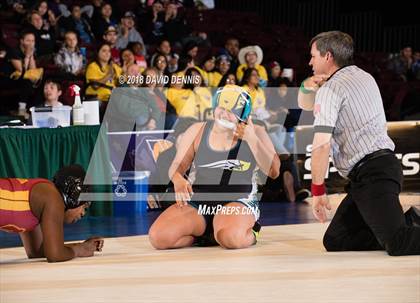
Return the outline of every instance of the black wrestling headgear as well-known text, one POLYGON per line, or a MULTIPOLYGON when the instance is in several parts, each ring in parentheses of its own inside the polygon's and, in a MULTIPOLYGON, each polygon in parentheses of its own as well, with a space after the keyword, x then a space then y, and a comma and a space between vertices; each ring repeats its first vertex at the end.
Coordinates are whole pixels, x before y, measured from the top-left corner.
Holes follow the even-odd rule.
POLYGON ((84 169, 79 165, 70 165, 64 167, 57 171, 53 178, 53 182, 62 195, 64 201, 65 209, 71 209, 76 208, 85 203, 80 201, 79 202, 79 197, 82 192, 87 190, 87 186, 83 186, 83 181, 86 173, 84 169))

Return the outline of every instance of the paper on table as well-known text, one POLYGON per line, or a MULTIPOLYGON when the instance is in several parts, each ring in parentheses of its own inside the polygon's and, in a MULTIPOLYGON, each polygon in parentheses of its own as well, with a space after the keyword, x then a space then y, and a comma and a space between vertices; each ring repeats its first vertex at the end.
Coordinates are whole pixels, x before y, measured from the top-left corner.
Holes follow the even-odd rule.
POLYGON ((97 101, 85 101, 81 104, 83 104, 84 112, 84 124, 87 125, 96 125, 100 124, 99 113, 99 101, 95 100, 97 101))

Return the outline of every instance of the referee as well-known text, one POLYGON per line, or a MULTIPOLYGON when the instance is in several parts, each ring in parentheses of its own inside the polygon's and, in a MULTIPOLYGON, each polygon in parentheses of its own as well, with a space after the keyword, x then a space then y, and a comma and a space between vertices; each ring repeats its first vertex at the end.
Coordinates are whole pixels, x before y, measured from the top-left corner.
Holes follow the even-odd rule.
POLYGON ((386 120, 381 97, 377 84, 372 76, 356 66, 352 65, 353 49, 353 40, 348 34, 337 31, 319 33, 311 41, 311 59, 309 63, 313 70, 314 76, 304 81, 301 86, 299 96, 299 106, 307 110, 313 110, 315 118, 311 167, 312 177, 313 211, 316 218, 323 223, 326 219, 326 209, 331 209, 325 190, 324 180, 329 164, 329 154, 332 149, 333 163, 342 176, 351 180, 346 188, 347 195, 341 203, 324 236, 323 242, 327 251, 366 250, 385 250, 392 256, 420 254, 420 235, 419 218, 413 207, 404 215, 399 199, 402 181, 402 171, 400 163, 394 154, 394 144, 387 134, 386 120))

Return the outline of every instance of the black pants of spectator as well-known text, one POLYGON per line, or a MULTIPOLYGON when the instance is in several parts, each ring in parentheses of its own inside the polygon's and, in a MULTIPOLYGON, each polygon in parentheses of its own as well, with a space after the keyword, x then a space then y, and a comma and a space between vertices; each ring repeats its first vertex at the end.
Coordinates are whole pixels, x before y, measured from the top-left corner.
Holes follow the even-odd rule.
POLYGON ((33 86, 31 81, 23 79, 15 80, 5 77, 0 77, 0 89, 2 93, 6 92, 12 94, 12 96, 3 97, 1 101, 0 110, 1 114, 9 114, 10 111, 16 111, 18 108, 18 102, 25 102, 28 108, 33 105, 34 105, 33 98, 36 90, 33 86))
POLYGON ((413 255, 420 254, 420 227, 408 226, 399 199, 402 181, 402 169, 399 160, 391 153, 381 157, 369 160, 355 171, 347 188, 347 195, 341 203, 324 236, 323 242, 327 251, 346 251, 381 250, 385 249, 389 255, 413 255))

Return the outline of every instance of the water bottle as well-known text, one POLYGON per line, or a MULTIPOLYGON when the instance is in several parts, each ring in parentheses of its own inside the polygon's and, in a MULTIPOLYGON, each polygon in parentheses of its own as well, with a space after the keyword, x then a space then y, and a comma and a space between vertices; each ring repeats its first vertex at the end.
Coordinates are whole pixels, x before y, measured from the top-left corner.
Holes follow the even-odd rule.
POLYGON ((83 66, 86 66, 87 60, 87 54, 86 47, 80 47, 80 51, 83 57, 83 66))

